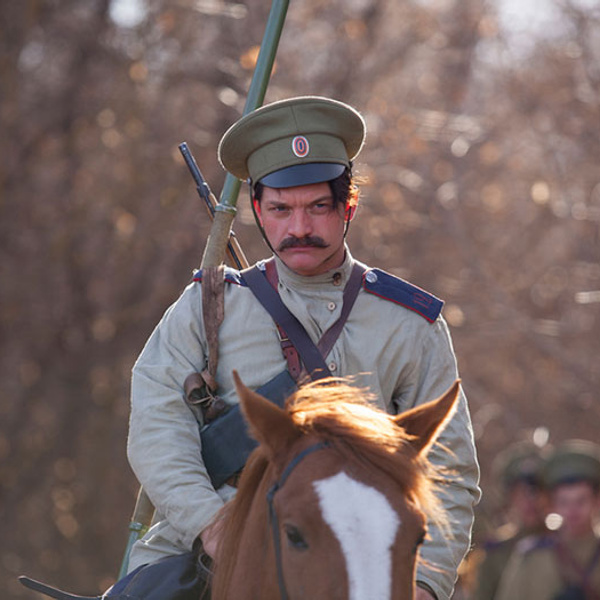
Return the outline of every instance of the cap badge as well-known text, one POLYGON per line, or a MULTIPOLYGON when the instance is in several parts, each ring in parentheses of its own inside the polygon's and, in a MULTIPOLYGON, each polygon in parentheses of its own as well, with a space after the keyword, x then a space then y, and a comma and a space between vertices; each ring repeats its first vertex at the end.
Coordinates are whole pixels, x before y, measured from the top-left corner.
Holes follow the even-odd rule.
POLYGON ((298 158, 302 158, 306 157, 309 153, 309 143, 307 139, 303 136, 295 136, 292 141, 292 151, 298 158))

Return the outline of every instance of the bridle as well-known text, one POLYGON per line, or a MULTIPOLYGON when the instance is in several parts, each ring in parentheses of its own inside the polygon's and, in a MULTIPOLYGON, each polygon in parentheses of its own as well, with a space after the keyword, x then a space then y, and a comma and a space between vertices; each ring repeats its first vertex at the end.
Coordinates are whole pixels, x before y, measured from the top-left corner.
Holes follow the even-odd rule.
POLYGON ((283 575, 283 569, 281 551, 281 545, 279 533, 279 520, 274 505, 274 497, 276 492, 281 489, 292 472, 303 459, 314 452, 330 447, 329 443, 325 441, 320 441, 306 448, 298 454, 287 464, 280 477, 272 486, 269 490, 266 497, 269 511, 269 522, 270 522, 275 555, 278 583, 282 600, 288 600, 288 596, 283 575))

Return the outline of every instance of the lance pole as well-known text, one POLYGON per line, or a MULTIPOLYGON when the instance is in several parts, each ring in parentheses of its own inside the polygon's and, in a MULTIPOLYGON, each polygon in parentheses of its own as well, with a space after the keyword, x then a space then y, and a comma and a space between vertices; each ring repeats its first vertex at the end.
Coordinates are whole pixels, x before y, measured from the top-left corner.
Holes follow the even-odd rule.
MULTIPOLYGON (((244 108, 243 116, 262 105, 268 85, 287 12, 289 0, 273 0, 256 64, 244 108)), ((227 247, 230 240, 232 223, 236 213, 236 207, 241 181, 231 174, 227 173, 218 203, 214 208, 214 215, 210 232, 201 263, 202 268, 219 266, 224 260, 227 247)), ((150 525, 154 514, 154 508, 144 489, 140 487, 134 511, 129 526, 130 533, 120 570, 119 579, 127 573, 131 548, 137 539, 143 535, 150 525)))

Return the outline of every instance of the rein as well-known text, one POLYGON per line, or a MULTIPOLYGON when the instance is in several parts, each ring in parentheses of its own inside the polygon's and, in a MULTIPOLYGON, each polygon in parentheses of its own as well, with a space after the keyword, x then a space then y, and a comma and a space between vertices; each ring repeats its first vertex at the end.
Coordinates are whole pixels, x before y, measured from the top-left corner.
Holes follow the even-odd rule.
POLYGON ((281 489, 292 472, 302 460, 312 453, 330 447, 327 442, 322 441, 309 446, 297 455, 288 463, 281 476, 272 486, 269 490, 266 497, 269 511, 269 522, 270 522, 275 554, 278 583, 282 600, 288 600, 288 596, 283 575, 283 569, 281 551, 281 543, 279 533, 279 520, 274 505, 274 497, 276 492, 281 489))

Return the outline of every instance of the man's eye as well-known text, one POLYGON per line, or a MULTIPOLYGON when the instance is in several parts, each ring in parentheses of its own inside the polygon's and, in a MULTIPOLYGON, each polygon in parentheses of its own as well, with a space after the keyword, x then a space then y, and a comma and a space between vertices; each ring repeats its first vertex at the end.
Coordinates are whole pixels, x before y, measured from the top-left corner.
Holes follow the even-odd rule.
POLYGON ((329 202, 323 202, 321 203, 317 203, 313 205, 312 205, 311 209, 314 215, 315 214, 322 214, 330 212, 332 209, 332 204, 329 202))

